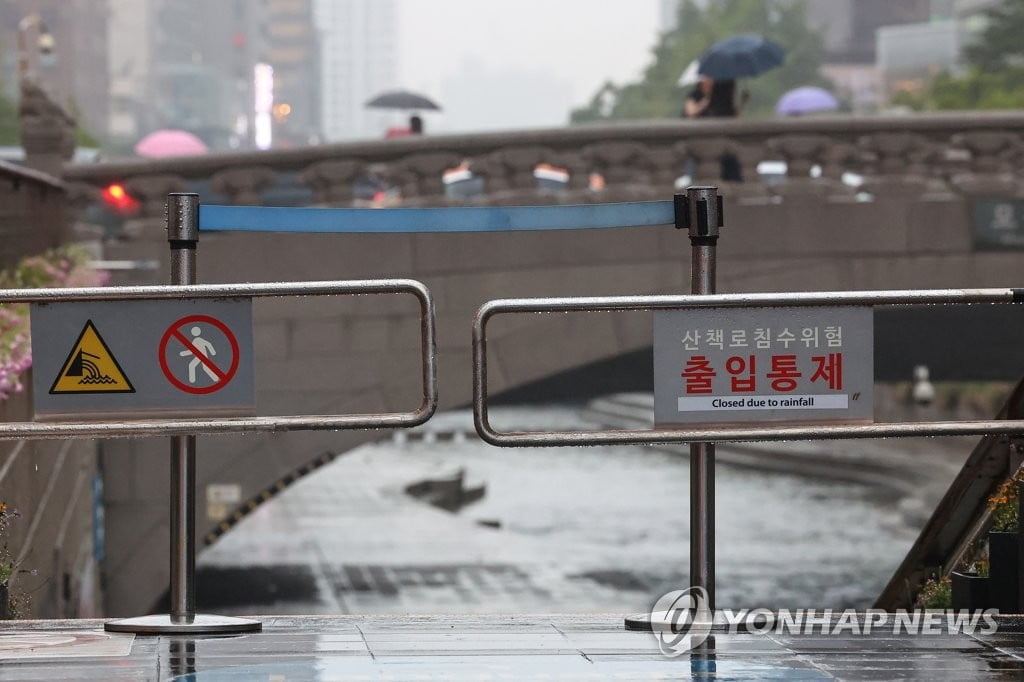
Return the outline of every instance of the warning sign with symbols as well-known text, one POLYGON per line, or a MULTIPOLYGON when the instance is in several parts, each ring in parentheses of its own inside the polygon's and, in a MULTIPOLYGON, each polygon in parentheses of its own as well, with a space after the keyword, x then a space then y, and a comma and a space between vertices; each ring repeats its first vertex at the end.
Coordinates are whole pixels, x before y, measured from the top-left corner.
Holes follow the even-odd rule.
POLYGON ((134 389, 113 355, 90 319, 87 321, 50 389, 50 394, 71 393, 133 393, 134 389))
POLYGON ((163 301, 79 302, 36 304, 31 305, 34 405, 37 419, 80 416, 195 417, 214 415, 250 415, 255 413, 251 299, 188 299, 163 301))

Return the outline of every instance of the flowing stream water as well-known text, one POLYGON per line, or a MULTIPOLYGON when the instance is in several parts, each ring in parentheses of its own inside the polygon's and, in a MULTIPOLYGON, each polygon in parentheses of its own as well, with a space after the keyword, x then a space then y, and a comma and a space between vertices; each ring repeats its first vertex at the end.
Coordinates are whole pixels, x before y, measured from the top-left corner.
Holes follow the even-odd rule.
MULTIPOLYGON (((638 446, 502 449, 462 435, 471 429, 471 415, 466 411, 439 415, 427 425, 441 432, 437 438, 391 438, 348 452, 258 509, 199 558, 200 606, 227 612, 525 612, 644 611, 665 591, 685 586, 688 569, 689 499, 688 459, 683 453, 638 446), (403 487, 418 480, 446 475, 464 469, 467 485, 486 484, 485 497, 453 514, 405 495, 403 487)), ((720 464, 717 468, 717 586, 719 607, 870 607, 917 535, 916 523, 905 512, 905 497, 884 486, 720 464)), ((509 408, 493 415, 496 425, 530 424, 531 428, 576 426, 592 428, 582 407, 509 408)), ((895 441, 859 441, 845 446, 866 461, 885 459, 901 446, 895 441)))

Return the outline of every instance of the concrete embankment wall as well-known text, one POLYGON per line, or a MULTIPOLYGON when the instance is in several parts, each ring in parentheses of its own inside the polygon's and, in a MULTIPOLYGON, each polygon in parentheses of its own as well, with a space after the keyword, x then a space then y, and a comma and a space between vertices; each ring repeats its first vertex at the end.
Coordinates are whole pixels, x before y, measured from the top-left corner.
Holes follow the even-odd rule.
MULTIPOLYGON (((102 544, 94 530, 102 525, 94 523, 102 496, 97 466, 97 443, 93 441, 0 441, 0 502, 6 505, 10 519, 7 529, 0 534, 1 561, 13 561, 17 564, 10 585, 18 616, 28 618, 84 617, 100 615, 102 603, 99 561, 102 544)), ((0 253, 0 268, 10 267, 26 256, 38 254, 69 241, 66 188, 56 177, 0 161, 0 253)), ((6 422, 32 420, 32 394, 28 391, 0 399, 0 420, 6 422)), ((32 384, 29 373, 22 378, 26 388, 32 384)))
MULTIPOLYGON (((684 292, 688 290, 690 245, 682 231, 667 228, 474 234, 202 234, 197 257, 200 282, 243 282, 412 277, 430 286, 437 308, 440 409, 459 408, 471 403, 471 323, 476 309, 487 300, 512 297, 614 295, 684 292)), ((812 197, 783 204, 728 202, 718 265, 720 292, 1007 286, 1019 278, 1019 252, 974 252, 965 199, 955 197, 917 202, 898 199, 843 204, 812 197)), ((256 301, 254 311, 257 409, 262 414, 329 414, 409 409, 419 404, 418 310, 411 300, 369 296, 355 299, 288 299, 256 301)), ((137 616, 151 609, 168 584, 168 445, 166 437, 104 443, 109 550, 105 564, 107 616, 137 616)), ((489 325, 489 387, 494 395, 546 379, 565 383, 568 395, 582 388, 565 380, 562 373, 651 347, 651 325, 647 313, 505 316, 489 325)), ((339 453, 392 434, 386 431, 325 431, 200 437, 197 468, 197 529, 202 539, 223 522, 209 503, 211 486, 235 485, 243 501, 328 452, 339 453)), ((164 270, 133 274, 132 284, 167 282, 168 247, 162 225, 156 223, 134 241, 107 245, 107 257, 160 261, 164 270)), ((913 364, 932 360, 914 354, 898 377, 910 378, 913 364)), ((1016 368, 1004 378, 1015 381, 1021 374, 1016 368)), ((948 334, 928 343, 939 348, 948 334)), ((943 379, 934 366, 933 380, 943 379)))
MULTIPOLYGON (((101 615, 102 599, 98 558, 102 550, 97 511, 102 492, 98 487, 97 442, 85 440, 0 442, 0 502, 4 503, 11 518, 6 532, 0 535, 0 550, 5 547, 16 566, 10 589, 19 618, 93 617, 101 615)), ((27 390, 0 401, 0 419, 4 422, 31 420, 31 393, 27 390)), ((30 375, 23 379, 30 386, 30 375)))

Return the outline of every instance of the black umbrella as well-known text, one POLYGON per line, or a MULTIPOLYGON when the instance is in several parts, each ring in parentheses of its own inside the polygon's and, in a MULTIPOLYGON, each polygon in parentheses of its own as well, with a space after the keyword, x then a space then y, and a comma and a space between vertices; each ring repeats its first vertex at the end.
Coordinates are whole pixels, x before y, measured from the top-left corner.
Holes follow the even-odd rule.
POLYGON ((388 109, 417 110, 441 110, 440 106, 425 96, 405 90, 396 90, 379 94, 366 103, 365 107, 388 109))
POLYGON ((781 65, 785 57, 785 50, 776 43, 756 34, 742 34, 720 40, 710 47, 701 57, 699 63, 699 73, 715 79, 734 79, 742 77, 754 76, 781 65))

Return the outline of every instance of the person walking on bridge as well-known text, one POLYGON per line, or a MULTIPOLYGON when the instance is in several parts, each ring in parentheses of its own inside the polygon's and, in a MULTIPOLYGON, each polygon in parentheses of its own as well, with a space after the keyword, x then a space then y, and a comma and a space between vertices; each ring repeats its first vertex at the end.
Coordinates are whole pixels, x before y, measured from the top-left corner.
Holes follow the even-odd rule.
MULTIPOLYGON (((687 97, 684 104, 683 115, 688 118, 737 117, 749 97, 749 92, 744 90, 740 97, 739 105, 736 101, 736 81, 732 79, 717 80, 702 74, 693 90, 687 97)), ((727 181, 742 182, 742 174, 739 161, 734 154, 724 154, 721 159, 721 179, 727 181)))

